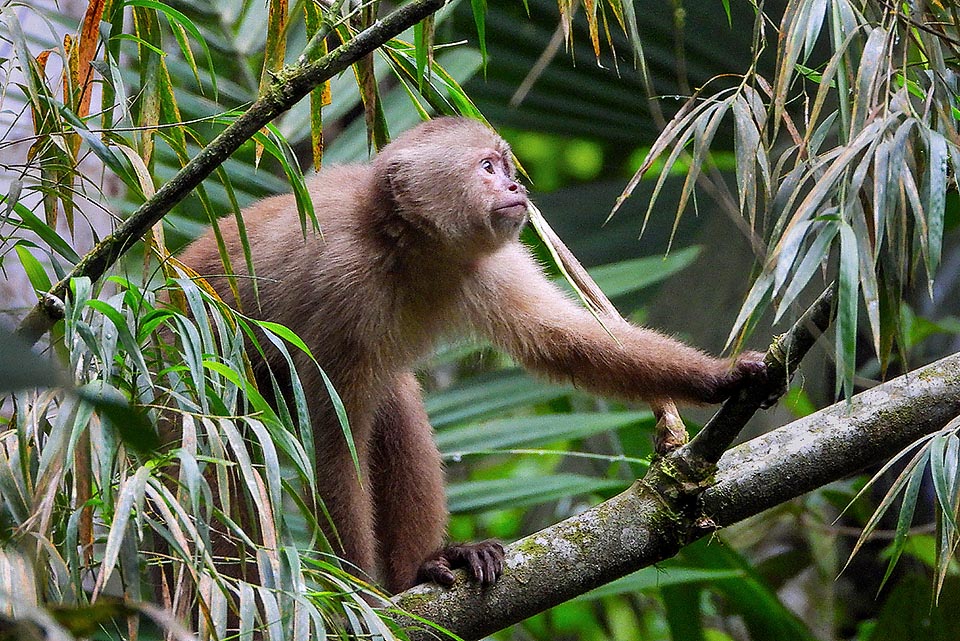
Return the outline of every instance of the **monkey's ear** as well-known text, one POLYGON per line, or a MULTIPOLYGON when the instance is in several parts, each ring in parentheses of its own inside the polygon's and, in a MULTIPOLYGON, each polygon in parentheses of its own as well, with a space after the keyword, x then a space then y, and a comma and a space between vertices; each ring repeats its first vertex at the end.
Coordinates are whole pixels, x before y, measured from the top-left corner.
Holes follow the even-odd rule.
POLYGON ((416 164, 406 151, 401 149, 394 152, 380 163, 380 173, 379 180, 381 188, 400 207, 409 204, 413 190, 412 183, 416 180, 412 169, 416 164))

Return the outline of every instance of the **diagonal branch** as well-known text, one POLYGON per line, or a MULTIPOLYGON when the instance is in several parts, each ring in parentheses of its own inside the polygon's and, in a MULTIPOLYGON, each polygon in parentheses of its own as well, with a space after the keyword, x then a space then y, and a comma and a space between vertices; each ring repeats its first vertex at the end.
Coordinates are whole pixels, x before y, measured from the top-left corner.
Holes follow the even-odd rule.
POLYGON ((769 375, 764 383, 748 387, 735 396, 727 400, 688 445, 676 453, 689 467, 715 464, 735 439, 748 421, 773 396, 778 396, 789 382, 807 352, 830 324, 834 311, 835 285, 830 285, 816 300, 786 334, 777 338, 767 352, 766 359, 769 375))
MULTIPOLYGON (((884 384, 738 446, 720 458, 714 484, 699 494, 699 500, 689 501, 691 494, 677 497, 663 491, 670 487, 671 468, 660 465, 651 466, 652 473, 623 493, 579 515, 516 542, 507 548, 506 570, 497 585, 481 590, 461 576, 454 588, 420 585, 395 597, 398 606, 419 618, 430 620, 469 641, 483 637, 612 580, 672 556, 685 545, 713 532, 715 527, 729 525, 891 457, 920 437, 937 430, 960 413, 960 353, 884 384)), ((433 638, 433 630, 414 630, 409 637, 417 641, 433 638)), ((409 619, 403 619, 405 625, 416 625, 409 619)))
POLYGON ((84 276, 97 280, 155 224, 245 142, 276 117, 290 108, 313 89, 402 32, 441 8, 446 0, 413 0, 375 23, 329 53, 315 60, 309 59, 310 43, 297 62, 280 69, 266 93, 253 103, 250 108, 222 132, 112 233, 95 246, 64 279, 57 283, 28 314, 17 328, 17 335, 33 344, 63 315, 63 307, 55 302, 64 300, 69 291, 69 283, 72 278, 84 276))

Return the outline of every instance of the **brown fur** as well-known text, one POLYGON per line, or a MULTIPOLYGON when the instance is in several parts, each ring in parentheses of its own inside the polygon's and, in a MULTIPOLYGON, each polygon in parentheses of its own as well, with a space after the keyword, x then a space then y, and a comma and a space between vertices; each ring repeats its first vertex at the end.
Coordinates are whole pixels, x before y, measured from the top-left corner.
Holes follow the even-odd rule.
MULTIPOLYGON (((344 400, 361 463, 361 487, 318 371, 298 356, 298 372, 311 400, 311 421, 316 434, 319 487, 343 540, 345 557, 369 573, 379 574, 393 592, 414 584, 419 566, 441 547, 447 517, 442 484, 442 469, 412 369, 442 338, 468 333, 487 337, 530 369, 599 393, 635 400, 667 397, 695 403, 720 401, 762 367, 755 356, 732 362, 711 357, 656 332, 631 325, 619 318, 606 319, 618 345, 588 312, 566 298, 546 277, 517 237, 525 218, 526 193, 515 181, 508 145, 480 123, 444 117, 418 126, 387 146, 371 164, 324 169, 312 182, 310 190, 323 235, 302 235, 292 195, 275 196, 250 207, 244 214, 259 281, 261 307, 257 308, 250 279, 239 279, 242 307, 247 313, 281 323, 297 331, 312 351, 344 400)), ((180 259, 208 278, 221 295, 229 296, 214 238, 208 234, 189 247, 180 259)), ((235 226, 225 224, 223 230, 236 267, 243 263, 235 226)))

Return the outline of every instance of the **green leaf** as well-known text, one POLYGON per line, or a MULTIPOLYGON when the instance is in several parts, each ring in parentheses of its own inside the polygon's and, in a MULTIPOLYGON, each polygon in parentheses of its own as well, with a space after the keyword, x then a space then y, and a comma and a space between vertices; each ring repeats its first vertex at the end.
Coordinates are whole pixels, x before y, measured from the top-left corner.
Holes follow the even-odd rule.
POLYGON ((27 248, 18 243, 15 248, 16 252, 32 286, 38 292, 46 292, 50 290, 52 286, 50 280, 41 264, 31 253, 27 248))
POLYGON ((853 229, 843 221, 839 227, 840 239, 839 284, 837 300, 836 337, 838 363, 842 376, 837 380, 838 392, 841 385, 848 398, 852 395, 854 388, 854 379, 856 368, 856 346, 857 322, 860 280, 859 279, 859 248, 853 229))
POLYGON ((127 534, 127 524, 135 508, 139 511, 142 507, 146 483, 150 473, 150 468, 142 465, 132 477, 128 477, 121 486, 115 512, 115 517, 109 529, 98 576, 93 592, 94 600, 105 587, 107 582, 116 566, 122 541, 127 534))
POLYGON ((191 36, 194 42, 200 45, 205 55, 207 68, 209 72, 208 76, 213 86, 214 97, 217 93, 217 78, 218 74, 205 38, 200 30, 189 17, 167 4, 153 0, 127 0, 123 5, 128 6, 137 6, 154 10, 164 15, 171 27, 183 55, 195 77, 198 87, 202 86, 196 63, 194 57, 187 41, 183 35, 183 31, 191 36))
POLYGON ((95 299, 87 301, 86 305, 104 315, 113 325, 118 332, 118 336, 126 351, 126 356, 132 360, 145 380, 151 380, 150 373, 139 345, 133 336, 122 312, 104 301, 95 299))
POLYGON ((763 313, 770 301, 768 294, 773 284, 773 272, 764 271, 756 280, 748 293, 747 297, 741 308, 728 336, 725 347, 729 347, 734 341, 737 336, 750 322, 754 318, 763 313))
POLYGON ((809 249, 800 262, 786 288, 777 307, 774 322, 778 322, 817 271, 822 268, 829 255, 833 241, 837 234, 839 226, 834 219, 819 227, 819 231, 811 244, 809 249))
POLYGON ((888 564, 880 585, 881 590, 890 577, 901 555, 907 540, 913 519, 922 483, 926 473, 926 456, 910 471, 902 500, 894 537, 890 550, 888 564))
POLYGON ((424 401, 433 426, 438 430, 448 425, 461 422, 475 422, 490 415, 500 413, 512 408, 522 407, 538 402, 544 402, 571 394, 571 390, 535 380, 521 370, 511 370, 484 376, 476 377, 468 382, 438 393, 429 394, 424 401))
POLYGON ((496 509, 518 508, 541 504, 567 497, 626 488, 628 481, 608 480, 572 474, 557 474, 536 477, 535 482, 524 483, 515 478, 463 482, 450 484, 447 489, 448 506, 451 512, 456 513, 477 512, 496 509))
POLYGON ((620 262, 603 265, 589 269, 590 274, 605 293, 612 298, 631 293, 663 281, 690 265, 700 253, 701 247, 693 246, 672 251, 666 256, 656 256, 625 260, 620 262))
POLYGON ((487 9, 487 4, 486 0, 471 0, 471 8, 477 32, 478 41, 477 43, 480 50, 482 62, 482 66, 485 72, 487 67, 488 57, 486 43, 486 25, 485 21, 487 9))
MULTIPOLYGON (((13 212, 18 216, 25 227, 35 233, 55 252, 74 265, 80 261, 80 257, 68 242, 53 229, 22 204, 18 202, 12 203, 13 212)), ((7 196, 0 195, 0 202, 6 202, 9 207, 11 203, 7 196)))
POLYGON ((703 539, 683 549, 680 557, 687 565, 706 570, 734 570, 744 573, 743 577, 716 580, 711 586, 726 602, 731 611, 742 617, 752 639, 787 641, 816 641, 816 637, 804 623, 787 607, 759 573, 755 571, 745 559, 730 547, 703 539))
POLYGON ((924 214, 926 218, 927 238, 926 272, 931 289, 933 279, 940 262, 943 238, 947 188, 949 183, 947 168, 949 154, 947 140, 938 132, 928 129, 922 129, 927 143, 926 173, 923 177, 922 198, 924 214))
MULTIPOLYGON (((159 437, 156 428, 147 415, 143 407, 133 405, 117 387, 101 380, 95 380, 75 390, 76 395, 83 401, 77 416, 86 416, 82 420, 78 419, 78 424, 85 424, 91 414, 96 413, 108 427, 112 429, 123 443, 139 454, 146 456, 153 454, 160 445, 159 437)), ((70 448, 71 454, 80 432, 76 432, 72 438, 70 448)), ((103 449, 100 454, 107 455, 112 449, 103 449)))
POLYGON ((623 594, 632 594, 643 591, 653 591, 668 586, 676 586, 694 584, 711 584, 722 579, 743 579, 746 573, 739 569, 716 569, 681 566, 674 560, 655 567, 648 567, 613 581, 577 597, 577 600, 595 600, 623 594))
POLYGON ((652 428, 654 422, 652 412, 612 412, 602 413, 549 414, 538 416, 502 419, 441 430, 436 434, 436 442, 441 451, 446 454, 494 450, 548 444, 563 440, 583 438, 597 433, 631 427, 646 423, 646 428, 652 428))
POLYGON ((927 641, 949 641, 957 636, 956 614, 960 609, 960 583, 955 576, 947 584, 938 604, 931 606, 929 580, 920 573, 906 573, 887 596, 877 616, 877 622, 865 641, 901 641, 908 639, 927 641))

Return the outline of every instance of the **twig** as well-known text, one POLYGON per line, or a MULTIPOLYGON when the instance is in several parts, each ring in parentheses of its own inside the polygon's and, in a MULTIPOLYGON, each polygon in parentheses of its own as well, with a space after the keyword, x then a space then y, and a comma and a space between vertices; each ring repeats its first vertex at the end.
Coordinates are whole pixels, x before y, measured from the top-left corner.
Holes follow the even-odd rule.
POLYGON ((816 300, 786 334, 777 338, 768 350, 765 358, 768 368, 768 377, 764 383, 750 386, 726 401, 699 433, 687 445, 676 452, 674 456, 687 464, 688 469, 701 468, 704 463, 712 464, 716 463, 740 432, 748 420, 773 396, 777 395, 789 381, 802 359, 830 323, 833 315, 835 286, 831 285, 816 300))

